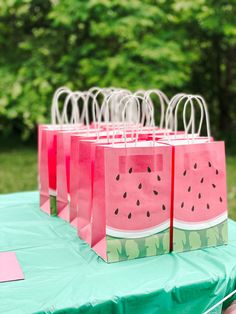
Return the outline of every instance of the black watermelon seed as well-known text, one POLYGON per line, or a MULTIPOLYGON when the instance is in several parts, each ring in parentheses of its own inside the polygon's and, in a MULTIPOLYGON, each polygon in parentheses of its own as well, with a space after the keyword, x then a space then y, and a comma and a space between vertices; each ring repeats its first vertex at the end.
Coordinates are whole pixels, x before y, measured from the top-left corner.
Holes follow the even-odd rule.
POLYGON ((117 208, 114 213, 116 214, 114 215, 118 215, 119 209, 117 208))
POLYGON ((129 173, 132 173, 132 168, 130 168, 129 171, 129 173))
POLYGON ((210 209, 210 205, 208 203, 207 205, 207 209, 210 209))
POLYGON ((183 176, 186 176, 187 171, 186 170, 183 172, 183 176))
POLYGON ((191 190, 191 186, 188 187, 188 192, 192 191, 191 190))
POLYGON ((166 210, 166 208, 164 204, 162 206, 162 210, 166 210))
POLYGON ((128 215, 128 219, 131 219, 132 214, 130 212, 128 215))
POLYGON ((201 197, 201 193, 199 193, 198 196, 199 200, 201 197))
POLYGON ((184 206, 184 202, 181 203, 181 208, 185 207, 184 206))
POLYGON ((194 211, 194 206, 192 206, 191 211, 194 211))
POLYGON ((158 195, 158 192, 155 190, 153 190, 153 193, 156 195, 158 195))
POLYGON ((141 189, 142 188, 142 184, 140 183, 138 187, 138 189, 141 189))
POLYGON ((194 169, 197 169, 197 163, 194 164, 194 169))
POLYGON ((139 206, 140 205, 140 201, 138 200, 137 199, 136 205, 139 206))
POLYGON ((220 202, 224 202, 223 201, 222 197, 218 198, 220 199, 220 202))
POLYGON ((216 188, 216 185, 214 184, 211 185, 213 186, 211 187, 216 188))
POLYGON ((123 195, 123 198, 126 198, 127 197, 127 193, 126 191, 123 195))
POLYGON ((116 177, 117 182, 120 178, 120 175, 118 174, 116 177))
POLYGON ((146 214, 148 218, 149 216, 150 218, 150 212, 148 210, 146 214))
POLYGON ((209 167, 211 167, 212 166, 210 162, 208 162, 209 167))
POLYGON ((220 174, 219 173, 218 169, 216 169, 216 175, 220 174))
POLYGON ((158 175, 157 176, 157 180, 160 181, 161 181, 161 177, 158 175))
POLYGON ((147 167, 147 171, 150 173, 151 172, 151 168, 149 167, 147 167))
POLYGON ((204 178, 202 178, 200 182, 203 183, 204 182, 204 178))

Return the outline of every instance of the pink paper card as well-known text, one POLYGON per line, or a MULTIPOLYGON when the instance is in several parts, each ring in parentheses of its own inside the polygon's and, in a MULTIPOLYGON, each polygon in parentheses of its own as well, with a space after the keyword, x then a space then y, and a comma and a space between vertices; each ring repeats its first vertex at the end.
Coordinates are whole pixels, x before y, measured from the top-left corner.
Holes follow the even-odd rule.
POLYGON ((21 268, 16 256, 15 252, 0 252, 0 283, 3 282, 11 281, 20 280, 24 279, 24 275, 21 268))

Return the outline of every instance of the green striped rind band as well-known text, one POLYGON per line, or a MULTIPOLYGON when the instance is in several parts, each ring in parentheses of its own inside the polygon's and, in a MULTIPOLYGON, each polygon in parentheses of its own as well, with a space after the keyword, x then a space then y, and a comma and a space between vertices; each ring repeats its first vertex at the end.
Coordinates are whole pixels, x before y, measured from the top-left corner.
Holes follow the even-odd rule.
POLYGON ((177 252, 181 252, 204 248, 217 246, 227 244, 228 240, 228 224, 226 220, 216 226, 205 229, 199 230, 185 230, 174 228, 173 233, 173 251, 177 252))
POLYGON ((106 236, 107 244, 107 261, 111 263, 121 261, 128 260, 150 256, 154 256, 169 253, 169 239, 170 235, 169 228, 164 231, 147 237, 130 239, 124 238, 117 238, 109 236, 106 236))

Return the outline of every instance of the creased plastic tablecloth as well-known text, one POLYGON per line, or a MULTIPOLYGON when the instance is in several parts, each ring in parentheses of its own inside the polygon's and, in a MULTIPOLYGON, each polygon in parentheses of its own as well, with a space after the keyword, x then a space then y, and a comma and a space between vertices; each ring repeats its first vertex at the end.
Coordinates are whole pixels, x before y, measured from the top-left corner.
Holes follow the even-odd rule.
MULTIPOLYGON (((23 313, 98 313, 102 314, 111 313, 123 313, 147 314, 152 313, 165 314, 182 313, 201 314, 236 288, 236 222, 230 221, 229 225, 229 245, 215 248, 141 259, 111 264, 107 264, 101 259, 83 242, 77 237, 76 230, 64 221, 57 217, 50 217, 39 210, 38 192, 27 192, 4 195, 0 195, 0 251, 15 251, 24 273, 26 280, 4 283, 0 283, 0 313, 10 313, 14 314, 23 313)), ((220 308, 213 313, 220 313, 220 308)))

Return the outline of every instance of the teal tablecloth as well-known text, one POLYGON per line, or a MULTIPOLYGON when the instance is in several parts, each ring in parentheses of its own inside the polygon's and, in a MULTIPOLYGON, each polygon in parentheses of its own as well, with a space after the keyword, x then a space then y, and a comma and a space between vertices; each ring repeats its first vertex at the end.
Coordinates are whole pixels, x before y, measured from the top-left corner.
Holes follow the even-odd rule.
POLYGON ((202 313, 236 288, 236 222, 229 221, 229 245, 225 246, 197 251, 141 259, 111 264, 107 264, 101 259, 84 243, 77 236, 76 231, 67 223, 56 217, 50 217, 39 210, 38 193, 34 192, 0 195, 0 251, 15 251, 25 273, 25 280, 5 283, 0 283, 0 314, 15 313, 32 313, 36 312, 47 313, 98 313, 102 314, 111 313, 130 313, 140 314, 159 313, 198 314, 202 313))

